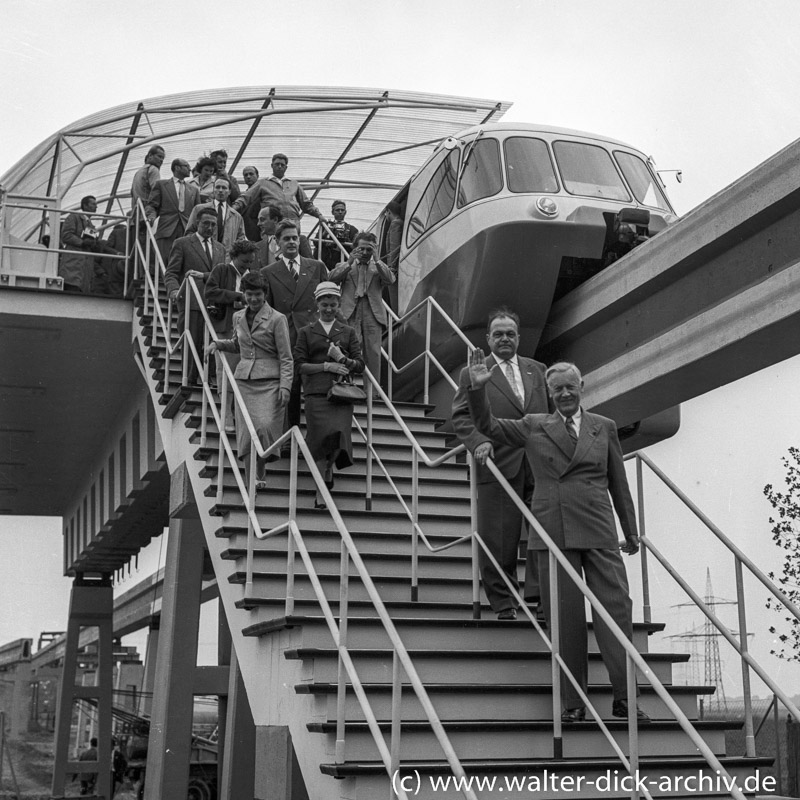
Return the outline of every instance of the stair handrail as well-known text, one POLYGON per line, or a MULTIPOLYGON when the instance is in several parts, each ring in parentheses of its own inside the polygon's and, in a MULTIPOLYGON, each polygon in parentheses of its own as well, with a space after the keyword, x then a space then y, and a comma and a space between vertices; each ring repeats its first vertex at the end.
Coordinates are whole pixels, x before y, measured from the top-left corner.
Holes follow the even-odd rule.
MULTIPOLYGON (((705 758, 708 764, 730 780, 729 774, 657 677, 652 672, 644 660, 557 546, 548 535, 496 466, 492 459, 487 459, 487 466, 499 483, 522 513, 523 517, 538 533, 547 547, 550 561, 550 607, 556 611, 551 615, 552 637, 547 636, 516 587, 511 582, 478 532, 476 523, 474 469, 470 469, 472 526, 470 534, 437 549, 441 551, 469 537, 483 550, 552 654, 553 689, 554 755, 560 758, 563 746, 561 714, 560 666, 592 713, 599 727, 627 770, 633 775, 638 769, 638 729, 636 717, 636 694, 635 671, 637 667, 643 673, 682 728, 705 758), (558 643, 558 568, 559 564, 604 621, 625 650, 628 673, 630 759, 626 757, 586 694, 581 688, 560 654, 558 643)), ((438 459, 430 459, 373 375, 366 369, 365 375, 371 387, 367 400, 373 391, 379 395, 411 445, 415 461, 419 457, 429 466, 437 466, 455 453, 466 449, 461 444, 438 459)), ((737 800, 743 800, 744 796, 736 786, 730 791, 737 800)), ((412 571, 417 548, 412 538, 412 571)), ((473 588, 477 560, 473 555, 473 588)), ((419 525, 415 523, 413 533, 421 532, 419 525)), ((370 442, 370 452, 378 456, 370 442)), ((644 795, 651 797, 645 787, 644 795)), ((357 428, 365 435, 357 421, 357 428)))
POLYGON ((769 688, 796 720, 800 722, 800 711, 788 695, 749 652, 743 572, 743 566, 747 568, 788 612, 800 622, 800 610, 767 576, 688 496, 649 456, 641 452, 626 455, 625 460, 634 460, 636 466, 638 511, 642 548, 642 574, 643 608, 646 622, 650 617, 649 570, 646 552, 650 552, 739 655, 741 662, 745 720, 745 734, 746 756, 755 757, 755 738, 752 701, 749 669, 753 670, 769 688), (738 617, 738 640, 719 619, 705 602, 689 585, 670 561, 645 534, 646 526, 644 494, 643 465, 647 466, 656 477, 682 502, 723 545, 734 557, 734 569, 736 585, 738 617))
MULTIPOLYGON (((558 565, 562 568, 592 607, 594 613, 600 617, 625 651, 628 675, 628 694, 629 726, 631 737, 631 766, 638 763, 638 744, 636 712, 636 692, 635 683, 632 679, 636 669, 648 680, 656 693, 673 715, 680 726, 713 769, 730 781, 730 775, 655 674, 633 644, 625 635, 608 612, 529 509, 513 489, 492 460, 488 458, 486 463, 490 471, 520 511, 526 521, 536 532, 549 552, 550 568, 550 599, 552 635, 550 641, 554 664, 553 672, 554 728, 559 734, 561 728, 560 715, 555 707, 557 696, 560 705, 560 677, 555 661, 569 675, 568 671, 558 651, 558 615, 559 605, 557 601, 558 565)), ((497 570, 528 617, 541 634, 541 629, 522 597, 502 570, 497 570)), ((731 794, 738 800, 744 800, 744 794, 735 783, 729 784, 731 794)), ((482 547, 491 556, 483 540, 478 536, 482 547)), ((590 707, 588 699, 583 692, 579 692, 590 707)), ((574 678, 570 675, 570 679, 577 688, 574 678)), ((599 717, 595 712, 595 719, 599 722, 599 717)), ((499 566, 492 556, 495 567, 499 566)))
MULTIPOLYGON (((404 671, 427 717, 432 730, 454 775, 462 781, 462 795, 469 800, 479 800, 471 788, 465 784, 466 774, 403 642, 341 517, 298 427, 294 426, 268 448, 262 447, 244 403, 231 368, 226 359, 222 359, 223 372, 219 412, 207 379, 207 364, 200 357, 187 327, 174 344, 170 345, 171 333, 158 302, 158 291, 146 266, 143 271, 147 297, 147 286, 152 294, 157 320, 161 323, 168 353, 184 343, 184 377, 187 350, 204 376, 202 383, 203 415, 201 442, 205 440, 206 411, 210 410, 219 431, 220 449, 229 459, 237 486, 246 506, 248 515, 248 582, 252 588, 253 568, 253 536, 260 539, 288 530, 297 547, 337 647, 340 661, 353 687, 390 779, 400 767, 399 756, 399 703, 393 703, 392 748, 388 749, 346 644, 349 574, 348 563, 352 561, 393 647, 393 692, 400 692, 400 665, 404 671), (303 541, 302 534, 296 522, 297 495, 298 449, 304 457, 318 491, 322 494, 342 540, 343 592, 344 615, 340 605, 340 621, 337 625, 313 563, 303 541), (289 521, 269 531, 262 531, 255 510, 255 460, 277 451, 285 441, 290 441, 292 448, 289 521), (251 439, 251 471, 250 492, 246 490, 225 428, 228 386, 232 389, 251 439)), ((191 298, 193 294, 205 322, 204 337, 217 339, 194 277, 188 277, 185 301, 187 323, 191 307, 191 298)), ((345 681, 341 673, 337 706, 337 758, 344 760, 344 709, 345 681)), ((287 550, 287 609, 294 603, 288 588, 293 584, 294 551, 290 546, 287 550)), ((218 494, 223 486, 223 459, 219 458, 218 494)), ((408 800, 401 782, 394 790, 402 800, 408 800)), ((163 274, 163 260, 156 249, 156 263, 163 274)), ((137 254, 141 259, 144 255, 137 240, 137 254)), ((153 233, 147 224, 148 244, 153 233)))
POLYGON ((453 389, 458 389, 456 384, 433 353, 431 347, 432 310, 438 312, 442 320, 467 348, 467 359, 474 346, 459 327, 433 297, 428 296, 400 316, 386 303, 382 301, 388 319, 387 349, 380 348, 388 366, 387 377, 388 396, 393 397, 393 376, 401 375, 422 359, 425 359, 424 368, 423 402, 428 404, 430 393, 430 368, 431 362, 453 389), (426 322, 425 349, 401 367, 396 366, 393 359, 393 334, 394 326, 407 320, 424 306, 427 311, 426 322))

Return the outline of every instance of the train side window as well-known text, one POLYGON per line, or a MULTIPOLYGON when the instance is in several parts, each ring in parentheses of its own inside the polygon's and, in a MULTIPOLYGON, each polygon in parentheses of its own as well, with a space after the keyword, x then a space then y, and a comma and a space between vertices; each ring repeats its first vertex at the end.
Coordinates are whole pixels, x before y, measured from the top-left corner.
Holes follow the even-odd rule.
POLYGON ((503 187, 498 140, 493 138, 480 139, 468 152, 469 156, 463 168, 458 193, 458 207, 460 208, 472 202, 498 193, 503 187))
POLYGON ((577 142, 558 141, 552 144, 565 189, 572 194, 615 200, 630 201, 631 199, 609 153, 603 147, 577 142))
POLYGON ((504 143, 507 184, 510 191, 518 193, 554 193, 558 191, 558 184, 547 145, 543 140, 529 137, 509 137, 504 143))
POLYGON ((407 246, 411 246, 425 231, 446 217, 452 209, 454 201, 460 151, 454 148, 445 158, 433 174, 409 222, 407 236, 407 246))
POLYGON ((626 180, 638 202, 644 205, 655 207, 667 211, 671 210, 664 194, 644 161, 636 155, 622 151, 615 151, 614 155, 626 180))

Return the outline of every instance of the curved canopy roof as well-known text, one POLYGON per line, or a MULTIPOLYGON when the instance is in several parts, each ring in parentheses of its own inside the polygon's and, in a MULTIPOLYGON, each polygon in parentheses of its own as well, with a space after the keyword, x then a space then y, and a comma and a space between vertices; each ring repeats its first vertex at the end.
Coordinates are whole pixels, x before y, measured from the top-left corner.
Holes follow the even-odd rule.
MULTIPOLYGON (((91 193, 98 198, 99 210, 111 213, 128 212, 131 182, 149 147, 158 142, 167 150, 161 177, 169 176, 169 164, 174 157, 183 157, 193 164, 201 156, 219 148, 228 151, 228 171, 240 181, 243 166, 255 165, 263 176, 270 174, 271 154, 281 151, 289 156, 288 176, 298 180, 326 213, 333 199, 342 198, 348 202, 348 219, 359 227, 370 223, 426 158, 436 142, 462 129, 489 120, 498 121, 511 104, 492 100, 365 88, 264 86, 212 89, 164 96, 130 103, 102 111, 71 124, 49 137, 0 178, 4 189, 18 195, 60 197, 63 208, 79 207, 80 198, 91 193)), ((17 212, 12 231, 22 238, 33 238, 41 221, 41 212, 17 212)))

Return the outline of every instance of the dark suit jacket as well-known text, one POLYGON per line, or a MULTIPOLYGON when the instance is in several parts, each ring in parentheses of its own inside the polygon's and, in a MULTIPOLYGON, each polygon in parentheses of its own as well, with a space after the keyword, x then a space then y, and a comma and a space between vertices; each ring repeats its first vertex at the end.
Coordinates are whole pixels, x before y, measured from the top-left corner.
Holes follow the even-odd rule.
POLYGON ((151 192, 146 204, 146 214, 158 217, 158 224, 155 236, 156 240, 172 237, 181 222, 185 231, 192 209, 201 202, 199 192, 195 185, 185 184, 184 212, 178 210, 178 198, 172 177, 157 181, 151 192))
MULTIPOLYGON (((225 262, 225 248, 218 242, 212 239, 212 265, 208 263, 207 257, 197 235, 192 234, 175 240, 171 249, 169 261, 165 274, 165 287, 169 295, 174 291, 179 290, 179 301, 183 299, 185 291, 184 279, 188 270, 195 270, 205 273, 204 278, 196 280, 201 293, 204 291, 204 284, 213 266, 225 262)), ((196 299, 193 295, 190 306, 194 308, 196 299)), ((184 304, 179 302, 179 307, 183 313, 184 304)))
MULTIPOLYGON (((320 364, 331 360, 327 354, 330 343, 335 343, 346 357, 356 361, 356 365, 351 367, 351 372, 357 374, 363 373, 364 367, 360 342, 353 328, 336 319, 331 329, 330 334, 326 334, 321 324, 317 321, 300 329, 293 353, 297 369, 304 363, 320 364)), ((326 395, 336 376, 331 372, 322 372, 307 374, 301 373, 304 394, 322 394, 326 395)))
MULTIPOLYGON (((545 380, 545 365, 540 362, 517 355, 525 391, 525 402, 521 405, 502 370, 497 369, 492 372, 492 377, 486 387, 487 398, 493 413, 500 418, 520 419, 527 413, 545 413, 550 410, 545 380)), ((494 462, 505 478, 512 478, 517 475, 524 457, 524 451, 520 446, 512 447, 494 442, 491 438, 476 428, 470 413, 467 394, 470 386, 469 370, 464 369, 460 375, 459 386, 453 401, 452 410, 453 427, 459 439, 472 454, 481 443, 488 442, 494 444, 494 462)), ((476 464, 476 478, 479 483, 494 482, 494 478, 487 466, 476 464)), ((491 353, 484 361, 489 370, 498 362, 491 353)))
POLYGON ((207 304, 212 304, 225 309, 225 316, 221 319, 212 319, 214 330, 218 333, 225 333, 233 331, 233 313, 243 307, 243 293, 236 290, 237 270, 230 262, 222 264, 217 264, 212 270, 205 282, 204 296, 207 304), (239 303, 238 308, 234 308, 234 303, 239 303))
POLYGON ((234 331, 232 339, 220 339, 217 344, 220 350, 240 353, 240 359, 235 368, 234 378, 243 380, 276 379, 280 381, 280 388, 291 389, 293 379, 294 369, 287 322, 285 317, 265 303, 254 318, 252 329, 248 327, 245 308, 236 312, 233 317, 234 331))
MULTIPOLYGON (((562 549, 618 549, 618 540, 612 507, 616 512, 626 538, 638 535, 634 507, 627 480, 615 423, 610 419, 584 411, 577 445, 573 445, 563 420, 557 412, 550 414, 529 414, 520 420, 498 419, 492 415, 484 390, 468 390, 468 399, 477 428, 491 435, 493 439, 515 446, 524 446, 533 472, 535 484, 531 510, 555 543, 562 549)), ((529 539, 529 549, 544 549, 544 545, 535 533, 529 539)))
POLYGON ((292 345, 297 341, 297 332, 316 318, 316 306, 314 291, 318 283, 327 279, 328 272, 323 262, 298 256, 300 276, 298 282, 291 276, 283 260, 276 261, 261 269, 260 273, 265 284, 267 303, 285 315, 289 324, 292 345))
MULTIPOLYGON (((222 233, 222 243, 227 252, 235 241, 246 238, 245 234, 244 223, 241 215, 232 208, 228 206, 225 220, 224 229, 222 233)), ((209 208, 213 211, 217 211, 214 201, 206 203, 202 203, 194 207, 190 215, 188 223, 185 230, 186 234, 197 232, 197 217, 201 210, 205 208, 209 208)))

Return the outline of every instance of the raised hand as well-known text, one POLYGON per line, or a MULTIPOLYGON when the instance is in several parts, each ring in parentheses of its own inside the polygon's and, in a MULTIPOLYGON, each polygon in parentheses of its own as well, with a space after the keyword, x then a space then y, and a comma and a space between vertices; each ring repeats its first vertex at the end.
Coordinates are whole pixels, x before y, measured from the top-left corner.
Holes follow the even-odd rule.
MULTIPOLYGON (((491 378, 491 371, 484 365, 485 357, 482 349, 477 348, 471 351, 468 362, 468 367, 472 389, 478 389, 484 386, 491 378)), ((495 369, 497 364, 491 369, 495 369)))

